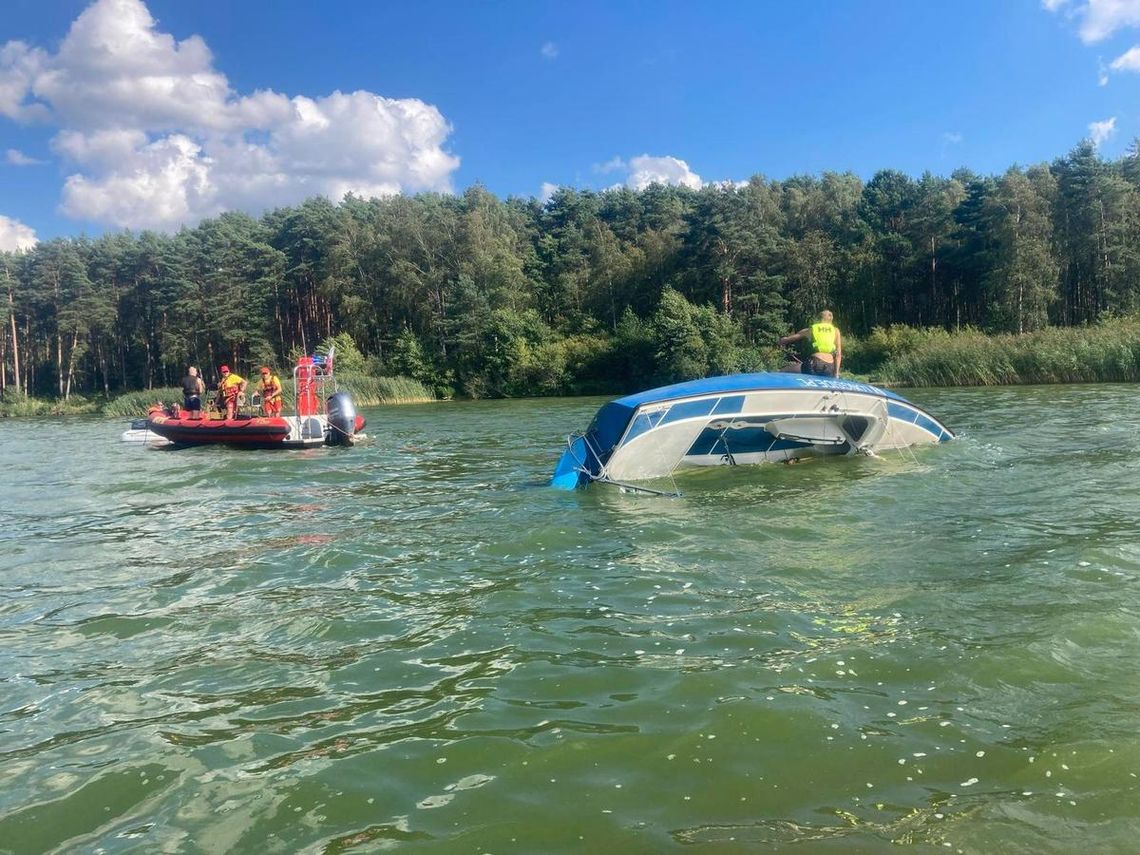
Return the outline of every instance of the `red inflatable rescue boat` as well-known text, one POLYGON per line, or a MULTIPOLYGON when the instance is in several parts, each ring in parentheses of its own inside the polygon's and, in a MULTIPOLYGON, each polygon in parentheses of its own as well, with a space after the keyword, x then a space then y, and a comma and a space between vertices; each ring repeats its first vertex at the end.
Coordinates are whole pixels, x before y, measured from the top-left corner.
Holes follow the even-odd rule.
POLYGON ((180 446, 222 444, 245 448, 302 448, 323 445, 353 445, 365 426, 365 417, 356 414, 351 397, 345 392, 336 390, 333 374, 333 355, 331 351, 326 357, 300 357, 293 372, 296 413, 291 415, 269 416, 240 413, 234 418, 194 417, 176 407, 156 405, 148 412, 146 429, 180 446))

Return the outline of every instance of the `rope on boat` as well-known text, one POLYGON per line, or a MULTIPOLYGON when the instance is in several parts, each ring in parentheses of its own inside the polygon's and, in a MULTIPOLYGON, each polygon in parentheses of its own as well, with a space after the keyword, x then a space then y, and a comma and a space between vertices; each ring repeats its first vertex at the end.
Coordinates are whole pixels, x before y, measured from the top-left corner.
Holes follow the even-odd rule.
MULTIPOLYGON (((841 400, 839 405, 832 405, 831 411, 844 415, 850 415, 852 410, 848 397, 848 389, 839 389, 829 393, 827 397, 837 397, 841 400)), ((839 428, 847 438, 853 450, 858 453, 873 457, 877 456, 865 445, 860 445, 850 439, 850 435, 845 428, 839 428)), ((890 428, 890 422, 889 415, 886 411, 886 403, 885 398, 879 397, 877 401, 879 407, 883 409, 883 415, 888 431, 890 428)))
MULTIPOLYGON (((915 452, 909 444, 899 444, 892 418, 890 416, 887 397, 878 397, 877 403, 882 412, 882 416, 885 422, 885 435, 895 450, 904 451, 914 465, 920 465, 919 461, 915 452)), ((849 410, 846 390, 839 390, 830 394, 841 396, 843 404, 843 410, 846 414, 849 410)), ((864 446, 855 446, 857 451, 867 456, 875 458, 880 457, 873 450, 864 446)))
POLYGON ((568 450, 576 464, 575 471, 586 476, 590 481, 597 480, 588 466, 588 461, 584 459, 580 459, 575 453, 574 448, 574 441, 581 438, 584 446, 588 452, 593 454, 594 458, 598 461, 600 471, 604 468, 601 462, 600 456, 591 443, 587 434, 583 431, 577 431, 568 435, 566 439, 568 450))
MULTIPOLYGON (((907 444, 901 445, 897 445, 897 440, 894 433, 894 426, 888 414, 887 421, 887 431, 893 444, 895 444, 895 448, 906 452, 910 459, 911 463, 917 466, 921 465, 911 445, 907 444)), ((884 398, 884 408, 887 406, 884 398)))
POLYGON ((659 496, 674 498, 679 498, 682 494, 677 488, 674 481, 674 491, 672 492, 614 480, 606 478, 599 478, 597 482, 613 485, 625 490, 659 496))
POLYGON ((334 424, 326 418, 326 422, 327 426, 330 430, 334 430, 339 432, 346 437, 351 439, 355 437, 355 433, 350 434, 350 433, 342 429, 338 426, 334 424))
MULTIPOLYGON (((881 411, 885 426, 885 433, 889 434, 893 431, 886 398, 880 397, 877 401, 877 406, 881 411)), ((870 446, 868 442, 863 444, 855 446, 856 452, 868 457, 875 458, 879 457, 870 446)))
POLYGON ((673 485, 673 492, 627 483, 610 478, 606 473, 606 466, 602 463, 601 456, 584 431, 578 431, 567 436, 567 446, 576 465, 576 471, 586 476, 588 480, 592 482, 609 484, 625 490, 653 495, 676 497, 682 496, 677 486, 673 474, 677 465, 675 464, 668 477, 673 485), (582 460, 574 452, 574 439, 583 439, 583 444, 589 453, 593 455, 599 466, 599 473, 596 477, 589 468, 586 460, 582 460))
POLYGON ((730 466, 736 466, 737 464, 735 457, 729 447, 727 440, 727 433, 733 423, 731 419, 726 421, 718 439, 724 448, 726 460, 730 466))
POLYGON ((149 426, 149 420, 144 429, 144 438, 142 442, 138 443, 139 449, 145 451, 150 444, 150 436, 151 432, 149 426))
MULTIPOLYGON (((667 476, 673 488, 672 494, 667 491, 654 490, 646 487, 644 491, 651 494, 677 497, 681 497, 681 492, 677 486, 675 479, 675 472, 680 465, 684 455, 682 454, 673 462, 668 471, 667 476)), ((664 421, 666 416, 671 410, 675 404, 671 404, 666 409, 662 410, 658 417, 656 424, 652 425, 654 430, 664 421)), ((667 463, 669 461, 664 461, 663 455, 659 454, 657 458, 667 463)), ((714 408, 719 404, 719 398, 714 408)), ((632 488, 627 486, 627 489, 632 488)))

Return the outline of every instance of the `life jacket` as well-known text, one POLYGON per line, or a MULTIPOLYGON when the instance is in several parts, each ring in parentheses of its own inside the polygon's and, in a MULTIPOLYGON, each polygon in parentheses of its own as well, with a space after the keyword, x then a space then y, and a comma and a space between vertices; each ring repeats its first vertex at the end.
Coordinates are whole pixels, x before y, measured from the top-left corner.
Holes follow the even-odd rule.
POLYGON ((837 348, 836 341, 838 332, 832 324, 824 322, 819 322, 811 326, 811 337, 813 352, 831 354, 835 352, 837 348))
POLYGON ((240 387, 244 380, 239 376, 231 372, 224 377, 219 384, 219 389, 226 399, 236 398, 240 391, 240 387))
POLYGON ((188 399, 192 397, 199 396, 205 387, 199 376, 194 376, 186 375, 182 381, 182 389, 184 397, 188 399))
POLYGON ((277 375, 270 375, 268 380, 262 379, 260 382, 260 390, 264 400, 271 401, 281 397, 282 389, 280 380, 277 375), (266 392, 271 386, 275 390, 272 392, 266 392))

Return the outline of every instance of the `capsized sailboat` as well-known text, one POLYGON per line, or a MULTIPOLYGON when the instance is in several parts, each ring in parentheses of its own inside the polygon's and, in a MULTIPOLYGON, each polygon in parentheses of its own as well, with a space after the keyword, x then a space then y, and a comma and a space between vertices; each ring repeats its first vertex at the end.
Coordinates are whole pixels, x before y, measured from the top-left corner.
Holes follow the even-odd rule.
POLYGON ((788 461, 810 456, 868 453, 947 441, 955 435, 932 415, 893 392, 858 381, 789 373, 757 373, 720 376, 671 385, 620 398, 603 405, 585 431, 570 435, 550 485, 569 490, 595 482, 624 483, 666 477, 682 466, 731 465, 788 461))

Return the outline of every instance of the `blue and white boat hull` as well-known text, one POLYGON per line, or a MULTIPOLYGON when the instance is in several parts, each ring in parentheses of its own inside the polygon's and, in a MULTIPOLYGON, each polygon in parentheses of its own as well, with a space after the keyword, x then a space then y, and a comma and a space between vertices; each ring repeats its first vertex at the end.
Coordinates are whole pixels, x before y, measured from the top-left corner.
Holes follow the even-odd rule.
POLYGON ((893 392, 855 381, 794 374, 766 373, 715 377, 650 390, 604 404, 585 433, 572 436, 552 479, 551 485, 569 489, 595 481, 627 482, 666 477, 679 467, 748 464, 785 461, 811 456, 875 452, 946 441, 954 434, 929 414, 893 392))

